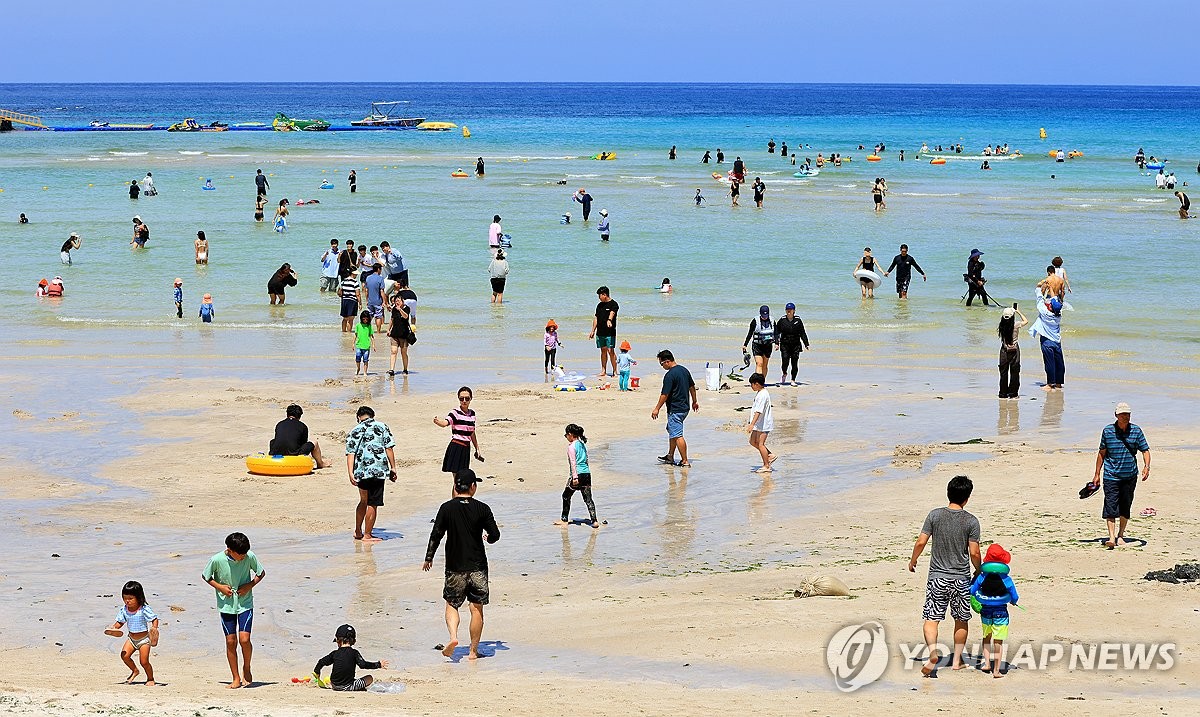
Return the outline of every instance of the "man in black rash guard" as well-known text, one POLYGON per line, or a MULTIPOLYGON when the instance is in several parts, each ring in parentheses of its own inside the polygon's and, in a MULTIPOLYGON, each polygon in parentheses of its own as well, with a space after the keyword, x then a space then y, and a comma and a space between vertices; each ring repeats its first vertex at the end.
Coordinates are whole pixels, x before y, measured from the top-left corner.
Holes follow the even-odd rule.
POLYGON ((921 275, 924 281, 928 280, 926 274, 912 256, 908 254, 908 245, 903 243, 900 247, 900 253, 894 257, 888 270, 883 273, 886 278, 891 272, 896 270, 896 290, 899 298, 906 299, 911 276, 911 271, 914 267, 921 275))
POLYGON ((447 536, 445 577, 443 597, 446 602, 445 620, 451 638, 442 651, 443 656, 452 657, 458 644, 459 610, 465 600, 470 603, 470 647, 468 659, 474 660, 479 657, 478 650, 483 627, 483 606, 489 603, 489 585, 488 566, 483 538, 484 532, 490 545, 500 540, 500 533, 491 509, 487 504, 474 500, 477 487, 477 477, 471 469, 463 469, 456 473, 453 498, 440 506, 430 536, 422 570, 430 571, 435 553, 443 537, 447 536))
POLYGON ((308 455, 312 457, 316 464, 316 468, 325 468, 330 465, 324 461, 319 445, 315 442, 309 441, 308 428, 300 419, 303 413, 303 408, 296 404, 287 406, 285 419, 276 425, 274 438, 270 441, 269 450, 271 455, 299 456, 308 455))
POLYGON ((800 385, 796 380, 798 371, 798 355, 803 350, 811 350, 803 322, 795 313, 795 303, 788 302, 785 308, 785 317, 778 319, 775 325, 775 337, 780 349, 782 360, 782 373, 780 383, 781 387, 787 382, 789 365, 792 385, 800 385))

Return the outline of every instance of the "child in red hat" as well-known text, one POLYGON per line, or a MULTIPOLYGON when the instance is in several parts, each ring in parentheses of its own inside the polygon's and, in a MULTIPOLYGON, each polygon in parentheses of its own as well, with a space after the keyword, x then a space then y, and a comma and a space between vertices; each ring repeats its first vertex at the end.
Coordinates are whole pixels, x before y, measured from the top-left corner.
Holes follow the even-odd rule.
POLYGON ((1008 638, 1009 622, 1008 604, 1017 605, 1019 597, 1016 587, 1009 574, 1010 553, 997 543, 993 543, 987 550, 978 575, 971 586, 970 593, 974 603, 978 603, 983 627, 983 647, 985 663, 981 663, 981 668, 984 672, 991 671, 994 678, 1001 678, 1000 666, 1003 661, 1003 642, 1008 638))

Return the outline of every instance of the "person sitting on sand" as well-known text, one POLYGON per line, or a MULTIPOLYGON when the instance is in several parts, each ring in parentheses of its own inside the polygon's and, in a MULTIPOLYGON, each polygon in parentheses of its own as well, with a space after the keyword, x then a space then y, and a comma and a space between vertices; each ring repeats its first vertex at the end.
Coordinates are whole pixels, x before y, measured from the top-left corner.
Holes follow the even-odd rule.
POLYGON ((308 426, 301 420, 303 413, 302 407, 296 404, 291 404, 285 410, 285 419, 276 424, 274 436, 269 445, 269 454, 274 455, 295 456, 308 455, 312 457, 318 469, 329 467, 330 463, 324 461, 319 443, 309 440, 308 426))
POLYGON ((353 646, 356 641, 356 632, 353 626, 344 623, 335 631, 335 642, 338 648, 319 660, 313 669, 313 678, 320 685, 325 685, 319 674, 324 667, 331 665, 332 669, 328 684, 335 691, 365 691, 375 681, 371 674, 361 678, 355 678, 355 668, 370 669, 387 669, 389 664, 387 660, 372 662, 366 661, 353 646))
POLYGON ((926 678, 936 672, 941 656, 937 654, 938 627, 949 609, 954 620, 952 670, 963 669, 962 655, 967 639, 972 612, 969 600, 969 591, 973 574, 980 569, 980 524, 977 518, 964 509, 973 491, 973 483, 967 476, 959 475, 951 479, 947 486, 948 507, 933 509, 927 516, 913 550, 908 567, 909 572, 915 572, 918 559, 932 538, 933 542, 923 610, 923 634, 928 647, 928 659, 921 671, 926 678))

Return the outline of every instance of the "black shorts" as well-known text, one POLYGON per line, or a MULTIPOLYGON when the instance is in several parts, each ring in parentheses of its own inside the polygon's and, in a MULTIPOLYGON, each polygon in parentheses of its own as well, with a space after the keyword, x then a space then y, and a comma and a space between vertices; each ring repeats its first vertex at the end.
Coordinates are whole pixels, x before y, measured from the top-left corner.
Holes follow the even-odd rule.
POLYGON ((257 196, 267 196, 267 187, 264 185, 257 185, 257 196))
POLYGON ((487 571, 483 570, 464 572, 452 572, 447 570, 445 574, 443 597, 449 605, 457 609, 461 607, 464 602, 486 605, 489 601, 489 583, 487 571))
POLYGON ((280 283, 278 284, 267 284, 268 293, 272 295, 283 295, 285 292, 285 284, 280 283))
POLYGON ((874 204, 881 204, 883 201, 883 196, 878 194, 873 195, 874 204))
POLYGON ((772 355, 773 348, 773 344, 769 343, 764 343, 754 342, 752 345, 752 354, 755 356, 760 356, 768 358, 772 355))
POLYGON ((366 491, 367 495, 367 506, 379 507, 384 505, 384 496, 385 480, 381 478, 359 480, 358 485, 359 490, 366 491))
POLYGON ((1102 517, 1107 519, 1124 518, 1129 519, 1138 480, 1136 474, 1134 477, 1115 480, 1103 479, 1104 502, 1102 517))
POLYGON ((506 279, 502 277, 500 278, 491 278, 490 280, 493 293, 503 293, 505 287, 506 279))
POLYGON ((390 273, 388 276, 389 279, 395 282, 400 286, 408 286, 409 276, 408 277, 409 271, 406 269, 398 273, 390 273))
POLYGON ((342 298, 340 316, 347 318, 357 317, 358 313, 358 303, 357 299, 342 298))
POLYGON ((305 443, 298 448, 297 451, 285 453, 284 455, 297 456, 304 456, 311 455, 314 448, 314 443, 310 441, 305 443))

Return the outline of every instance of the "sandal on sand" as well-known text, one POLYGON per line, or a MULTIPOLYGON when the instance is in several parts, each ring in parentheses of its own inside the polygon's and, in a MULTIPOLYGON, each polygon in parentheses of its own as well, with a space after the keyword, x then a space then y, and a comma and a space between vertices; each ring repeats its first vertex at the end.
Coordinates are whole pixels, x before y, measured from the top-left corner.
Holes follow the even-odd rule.
POLYGON ((1157 513, 1156 509, 1152 507, 1147 507, 1141 511, 1139 515, 1142 517, 1156 517, 1157 513))
POLYGON ((658 457, 657 459, 660 463, 669 464, 674 464, 674 460, 667 455, 663 455, 658 457))

